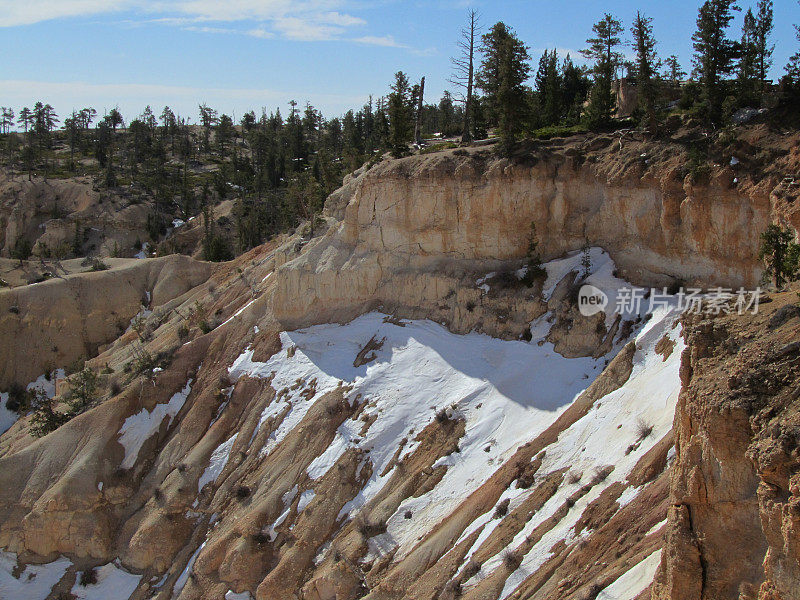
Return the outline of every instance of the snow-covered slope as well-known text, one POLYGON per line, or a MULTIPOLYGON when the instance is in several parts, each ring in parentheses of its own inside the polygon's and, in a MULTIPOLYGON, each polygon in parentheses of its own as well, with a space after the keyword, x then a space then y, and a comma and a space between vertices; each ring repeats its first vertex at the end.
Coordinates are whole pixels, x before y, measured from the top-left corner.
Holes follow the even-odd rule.
MULTIPOLYGON (((136 473, 146 464, 162 483, 144 505, 139 532, 153 531, 179 519, 186 534, 165 570, 146 565, 150 558, 132 554, 142 543, 135 533, 122 563, 139 575, 131 575, 110 563, 100 570, 96 589, 132 590, 144 582, 160 598, 238 597, 331 599, 352 597, 395 598, 457 593, 469 598, 543 597, 565 577, 553 575, 584 554, 599 566, 591 577, 599 597, 632 600, 651 581, 663 511, 663 468, 653 456, 666 453, 680 383, 678 375, 682 345, 674 300, 669 299, 653 310, 626 311, 619 320, 628 321, 599 357, 564 358, 547 337, 558 315, 550 310, 530 324, 530 341, 505 341, 477 333, 457 336, 433 321, 400 319, 378 312, 367 313, 346 324, 326 324, 279 333, 270 352, 262 350, 267 333, 250 324, 245 349, 224 362, 218 391, 212 394, 203 370, 185 368, 168 400, 154 406, 134 407, 121 422, 115 441, 122 446, 120 469, 136 473), (631 540, 604 530, 630 512, 644 533, 631 540), (610 562, 599 557, 616 543, 616 556, 610 562), (151 454, 159 438, 160 454, 151 454)), ((588 283, 605 292, 613 306, 626 283, 614 277, 614 264, 602 249, 591 249, 588 283)), ((549 264, 542 290, 546 302, 564 279, 582 269, 580 252, 549 264)), ((15 585, 12 559, 0 563, 4 585, 15 585)), ((561 589, 568 598, 588 582, 579 576, 561 589)), ((254 298, 233 314, 245 322, 254 298)), ((79 597, 94 598, 88 590, 71 588, 79 597)), ((608 312, 605 326, 612 328, 616 317, 608 312)), ((37 591, 28 593, 31 600, 46 597, 37 591)))

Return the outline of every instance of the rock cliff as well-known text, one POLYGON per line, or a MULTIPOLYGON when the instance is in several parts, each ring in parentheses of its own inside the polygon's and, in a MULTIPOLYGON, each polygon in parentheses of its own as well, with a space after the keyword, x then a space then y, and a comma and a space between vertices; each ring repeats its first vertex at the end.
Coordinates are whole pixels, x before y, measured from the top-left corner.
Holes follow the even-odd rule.
MULTIPOLYGON (((724 599, 795 600, 797 596, 797 334, 800 322, 795 293, 777 294, 756 317, 681 317, 676 296, 614 315, 611 308, 590 318, 579 315, 576 291, 587 282, 615 300, 624 288, 637 285, 753 286, 759 278, 758 233, 772 220, 795 224, 794 189, 779 172, 796 159, 796 148, 759 177, 721 160, 704 175, 687 172, 681 144, 637 141, 629 136, 598 136, 530 145, 509 161, 478 147, 381 162, 356 173, 327 202, 323 226, 259 248, 218 268, 172 256, 0 292, 0 329, 29 348, 5 356, 2 389, 11 383, 26 384, 68 358, 87 358, 101 386, 87 409, 42 438, 30 437, 31 414, 11 415, 0 441, 0 595, 51 600, 68 595, 94 600, 112 592, 121 598, 350 600, 522 599, 724 599), (534 223, 544 270, 527 279, 534 223)), ((74 378, 47 389, 61 411, 74 378)))
POLYGON ((467 315, 456 308, 475 299, 457 296, 463 281, 488 271, 519 268, 526 257, 534 224, 539 254, 546 260, 589 245, 603 247, 611 253, 623 278, 641 285, 670 286, 677 282, 698 287, 754 287, 760 279, 761 266, 757 258, 760 231, 776 218, 797 226, 791 209, 797 190, 779 184, 779 174, 754 178, 730 165, 718 165, 699 180, 687 172, 685 148, 679 144, 656 144, 608 137, 533 145, 517 159, 498 159, 489 148, 460 149, 384 162, 357 172, 329 200, 325 209, 330 225, 325 236, 309 243, 300 257, 284 256, 274 303, 275 316, 288 327, 332 320, 348 320, 372 305, 445 320, 457 331, 469 331, 479 323, 481 316, 467 315))

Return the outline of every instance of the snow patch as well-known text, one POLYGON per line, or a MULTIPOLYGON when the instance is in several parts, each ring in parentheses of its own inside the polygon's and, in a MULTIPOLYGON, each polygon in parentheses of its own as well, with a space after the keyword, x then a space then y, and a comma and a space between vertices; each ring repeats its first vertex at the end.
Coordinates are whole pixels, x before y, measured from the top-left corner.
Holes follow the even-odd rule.
POLYGON ((199 554, 206 545, 206 541, 204 541, 191 556, 185 568, 174 585, 173 592, 173 597, 179 596, 186 584, 195 562, 199 554))
POLYGON ((238 432, 215 449, 210 458, 209 465, 202 474, 198 482, 198 493, 208 484, 215 482, 224 469, 229 459, 231 450, 238 436, 238 432))
POLYGON ((311 502, 315 498, 316 494, 314 490, 305 490, 301 495, 298 501, 297 510, 298 514, 302 512, 311 502))
POLYGON ((80 573, 78 573, 76 582, 70 592, 80 600, 126 600, 132 595, 138 586, 141 579, 141 575, 130 574, 112 563, 96 568, 97 583, 85 586, 80 585, 80 573))
POLYGON ((0 392, 0 435, 1 435, 11 428, 18 419, 19 418, 17 413, 8 409, 6 406, 8 399, 8 393, 0 392))
POLYGON ((12 574, 17 564, 17 557, 15 553, 0 551, 0 598, 9 599, 43 600, 51 593, 52 589, 62 578, 72 564, 69 559, 62 557, 55 561, 47 564, 26 566, 19 578, 15 578, 12 574))
POLYGON ((142 444, 158 431, 165 417, 171 421, 181 409, 191 391, 191 378, 182 390, 174 394, 168 403, 156 405, 151 413, 145 407, 139 412, 127 418, 121 427, 119 442, 125 449, 125 456, 120 466, 124 469, 129 469, 133 467, 138 457, 142 444))
POLYGON ((636 565, 624 574, 598 594, 597 600, 633 600, 647 588, 652 582, 655 576, 656 571, 660 563, 662 551, 659 549, 636 565))

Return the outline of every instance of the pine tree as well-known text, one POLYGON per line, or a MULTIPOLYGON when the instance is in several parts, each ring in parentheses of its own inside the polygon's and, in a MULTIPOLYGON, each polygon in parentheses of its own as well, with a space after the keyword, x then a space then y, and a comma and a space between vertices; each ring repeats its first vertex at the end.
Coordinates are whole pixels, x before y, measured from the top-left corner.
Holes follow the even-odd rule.
POLYGON ((55 430, 69 420, 69 416, 61 412, 55 410, 55 401, 49 398, 43 390, 35 389, 31 403, 33 409, 33 413, 30 423, 30 434, 35 437, 42 437, 55 430))
POLYGON ((25 107, 20 111, 17 123, 24 128, 24 134, 27 134, 32 123, 33 116, 32 112, 29 108, 25 107))
MULTIPOLYGON (((786 87, 792 88, 789 95, 792 96, 791 92, 793 89, 797 93, 797 88, 800 87, 800 51, 797 51, 790 59, 785 68, 786 72, 785 83, 786 87)), ((800 42, 800 25, 795 25, 797 41, 800 42)), ((798 0, 798 4, 800 4, 800 0, 798 0)))
POLYGON ((756 102, 755 97, 760 87, 757 77, 757 64, 756 27, 756 19, 751 9, 748 10, 744 18, 740 48, 740 55, 738 67, 738 105, 750 105, 756 102))
POLYGON ((408 143, 412 135, 412 105, 411 92, 407 76, 400 70, 395 75, 395 80, 391 87, 392 92, 389 96, 388 109, 389 127, 390 125, 389 142, 393 156, 402 157, 408 153, 408 143))
POLYGON ((579 121, 582 110, 583 104, 587 97, 590 87, 590 82, 584 70, 576 66, 568 53, 561 66, 562 92, 562 104, 563 108, 562 112, 566 118, 566 124, 574 124, 579 121))
POLYGON ((763 95, 766 83, 767 74, 772 65, 772 57, 775 46, 770 44, 770 36, 773 30, 774 24, 773 5, 772 0, 759 0, 757 6, 757 11, 755 33, 754 38, 756 61, 756 69, 759 82, 759 91, 763 95))
POLYGON ((422 145, 422 128, 424 101, 425 77, 422 77, 419 85, 414 87, 417 89, 416 97, 415 112, 414 143, 418 146, 422 145))
POLYGON ((116 128, 124 126, 124 120, 122 115, 117 106, 111 110, 107 116, 108 123, 111 127, 114 133, 116 133, 116 128))
POLYGON ((765 264, 764 278, 771 277, 776 288, 781 289, 786 282, 795 279, 800 268, 800 246, 794 240, 794 235, 788 230, 783 229, 777 225, 771 223, 761 236, 761 245, 759 257, 765 264))
POLYGON ((739 44, 727 38, 726 31, 733 17, 733 11, 739 9, 734 5, 735 0, 706 0, 699 10, 697 21, 697 30, 692 38, 695 52, 693 61, 698 73, 702 87, 705 112, 709 122, 716 124, 721 121, 723 100, 725 96, 725 88, 724 77, 732 73, 735 59, 739 53, 739 44))
POLYGON ((682 70, 678 57, 675 55, 670 55, 664 62, 665 70, 663 76, 673 87, 677 87, 687 74, 686 72, 682 70))
POLYGON ((483 54, 482 64, 477 78, 478 84, 486 93, 487 104, 490 106, 497 123, 501 141, 500 149, 503 154, 509 155, 516 139, 523 130, 527 114, 527 96, 524 84, 529 77, 530 71, 528 47, 517 37, 515 33, 502 22, 497 22, 490 31, 482 36, 481 50, 483 54))
POLYGON ((587 121, 590 128, 597 129, 607 126, 611 119, 615 104, 615 99, 612 88, 615 72, 623 57, 616 49, 622 42, 619 36, 624 30, 619 20, 606 13, 601 21, 592 26, 596 37, 587 39, 588 48, 581 51, 584 56, 595 61, 593 70, 595 78, 587 114, 587 121))
POLYGON ((93 370, 87 367, 83 369, 70 378, 70 386, 69 390, 65 396, 66 401, 70 409, 70 414, 74 416, 82 412, 97 399, 98 377, 93 370))
POLYGON ((73 110, 72 115, 64 120, 64 128, 70 148, 70 156, 69 169, 74 171, 75 167, 74 155, 76 146, 79 145, 81 129, 79 119, 79 114, 73 110))
POLYGON ((562 79, 559 69, 556 48, 551 51, 546 50, 540 59, 535 81, 539 108, 539 125, 543 126, 559 124, 563 108, 562 79))
POLYGON ((656 51, 656 41, 653 34, 652 19, 643 16, 638 10, 631 31, 633 36, 636 59, 637 86, 639 98, 639 105, 644 113, 645 125, 652 133, 657 125, 656 112, 656 100, 657 90, 655 78, 659 64, 656 51))
POLYGON ((11 127, 14 123, 15 113, 11 108, 3 107, 0 110, 1 119, 0 122, 0 133, 4 134, 9 132, 11 127))
POLYGON ((464 91, 463 97, 464 111, 461 142, 465 144, 473 140, 472 121, 474 106, 475 58, 476 44, 480 36, 479 16, 476 10, 471 9, 468 14, 468 24, 461 32, 457 45, 460 51, 459 57, 450 58, 453 65, 454 73, 448 81, 464 91))

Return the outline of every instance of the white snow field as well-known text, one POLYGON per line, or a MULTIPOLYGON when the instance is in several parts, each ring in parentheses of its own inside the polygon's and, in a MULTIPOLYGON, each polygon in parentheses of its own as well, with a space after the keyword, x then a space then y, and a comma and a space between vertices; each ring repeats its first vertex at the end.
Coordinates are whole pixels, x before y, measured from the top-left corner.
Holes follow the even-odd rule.
POLYGON ((81 573, 77 575, 76 582, 70 592, 80 600, 96 600, 127 599, 133 594, 139 584, 141 576, 128 573, 113 563, 110 563, 96 569, 96 583, 84 586, 80 584, 81 573))
MULTIPOLYGON (((273 376, 274 389, 296 388, 268 406, 261 416, 261 423, 288 408, 288 415, 260 451, 265 456, 298 424, 315 400, 343 383, 353 387, 347 397, 367 402, 366 415, 378 415, 364 437, 359 435, 364 422, 349 420, 341 425, 332 444, 307 468, 310 479, 320 479, 348 448, 359 447, 373 464, 372 478, 339 515, 353 517, 389 480, 392 470, 381 476, 404 439, 409 440, 402 455, 415 451, 414 437, 442 410, 466 420, 466 431, 456 452, 436 462, 449 468, 436 488, 420 497, 406 499, 387 523, 387 532, 370 540, 368 561, 397 548, 396 559, 402 558, 418 541, 483 483, 520 446, 547 428, 592 381, 627 340, 618 343, 606 358, 562 358, 544 338, 550 327, 546 314, 531 325, 531 342, 498 340, 482 334, 455 335, 432 321, 407 321, 399 325, 388 322, 384 313, 368 313, 345 325, 321 325, 281 334, 282 350, 264 363, 254 362, 251 349, 239 356, 228 370, 232 378, 273 376), (353 367, 355 355, 373 338, 383 344, 369 364, 353 367), (316 379, 316 394, 310 402, 301 396, 300 379, 307 384, 316 379), (408 510, 415 518, 403 518, 408 510), (294 346, 292 358, 286 350, 294 346)), ((563 485, 508 547, 513 549, 601 467, 614 465, 614 471, 575 504, 567 516, 528 552, 518 570, 509 577, 501 598, 508 595, 547 559, 556 540, 575 538, 574 526, 584 509, 614 482, 623 482, 640 458, 670 430, 680 385, 678 374, 682 345, 675 298, 660 296, 657 302, 623 308, 623 318, 645 317, 634 334, 637 346, 632 373, 626 385, 598 401, 592 410, 547 447, 540 475, 567 468, 587 474, 582 482, 563 485), (655 352, 655 345, 666 335, 676 346, 667 360, 655 352), (626 448, 639 440, 638 422, 652 424, 652 433, 627 455, 626 448)), ((613 322, 617 299, 633 288, 613 275, 615 264, 602 249, 591 248, 592 272, 586 280, 609 296, 608 323, 613 322)), ((547 264, 546 298, 565 275, 581 269, 581 252, 547 264)), ((462 537, 481 529, 473 553, 499 523, 490 512, 477 519, 462 537)), ((510 511, 533 491, 511 487, 502 497, 511 499, 510 511)), ((466 585, 467 589, 503 562, 500 552, 466 585)), ((633 500, 639 490, 628 488, 620 499, 621 506, 633 500)), ((475 285, 487 285, 482 277, 475 285)))
MULTIPOLYGON (((397 561, 480 486, 522 445, 546 429, 599 375, 606 364, 629 340, 617 341, 611 353, 601 358, 564 359, 545 338, 551 325, 546 314, 531 324, 532 341, 504 341, 477 333, 455 335, 439 324, 424 320, 390 322, 385 315, 374 311, 344 325, 325 324, 280 334, 282 349, 265 362, 253 361, 253 349, 246 349, 228 368, 232 382, 243 376, 269 378, 275 390, 284 390, 260 415, 259 429, 271 416, 287 412, 277 429, 256 452, 268 456, 301 421, 315 401, 341 385, 347 385, 349 401, 367 403, 362 414, 341 424, 331 445, 306 469, 311 481, 321 478, 349 448, 361 448, 373 466, 371 479, 341 511, 339 517, 355 518, 359 510, 388 483, 392 470, 381 476, 403 444, 402 457, 415 451, 415 437, 443 411, 466 422, 458 450, 436 462, 448 468, 442 480, 424 495, 405 500, 387 523, 386 532, 369 540, 367 561, 394 551, 397 561), (382 344, 369 363, 354 368, 355 357, 372 338, 382 344), (364 414, 376 418, 363 436, 364 414), (315 395, 309 399, 301 393, 315 381, 315 395), (403 518, 410 510, 414 519, 403 518)), ((683 344, 674 297, 656 306, 624 311, 623 318, 643 317, 630 339, 637 340, 631 376, 621 388, 598 400, 590 411, 549 445, 537 477, 565 468, 582 474, 582 480, 571 484, 567 479, 506 548, 513 551, 600 468, 613 465, 614 470, 573 505, 568 514, 525 554, 518 569, 509 575, 500 598, 505 598, 546 561, 555 542, 576 540, 575 524, 586 507, 614 482, 624 482, 639 459, 670 430, 680 386, 678 372, 683 344), (676 343, 666 361, 654 348, 664 336, 676 343), (640 441, 638 421, 652 425, 652 433, 640 441), (626 454, 626 449, 637 441, 642 443, 626 454)), ((164 419, 175 419, 191 390, 191 379, 185 388, 151 412, 145 409, 127 419, 120 430, 120 442, 125 448, 124 469, 133 466, 143 443, 159 429, 164 419)), ((15 556, 0 553, 0 588, 7 596, 43 600, 71 563, 64 557, 49 565, 26 568, 38 575, 28 582, 12 577, 15 556)), ((607 600, 630 600, 651 583, 660 552, 656 552, 613 582, 598 597, 607 600)), ((72 590, 80 598, 90 600, 102 597, 127 598, 125 591, 136 579, 113 564, 100 569, 97 585, 72 590), (110 585, 106 596, 96 595, 110 585)), ((592 274, 585 280, 608 295, 611 313, 622 290, 631 286, 613 276, 614 264, 604 251, 591 248, 592 274)), ((214 450, 197 486, 215 485, 239 433, 234 433, 214 450)), ((547 264, 546 297, 567 273, 581 270, 581 252, 547 264)), ((491 509, 471 523, 461 538, 480 532, 464 563, 499 524, 491 509)), ((290 512, 289 507, 299 493, 299 512, 315 497, 314 491, 295 488, 284 496, 285 511, 268 530, 271 538, 290 512)), ((483 564, 479 573, 463 584, 467 590, 503 563, 503 549, 483 564)), ((503 493, 513 511, 535 488, 522 489, 513 484, 503 493)), ((194 553, 172 591, 176 597, 185 584, 205 541, 194 553)), ((622 506, 634 499, 639 491, 628 486, 619 501, 622 506)), ((238 600, 251 597, 229 591, 225 599, 238 600)), ((489 285, 483 277, 477 285, 489 285)))
POLYGON ((11 600, 18 599, 43 600, 51 593, 52 589, 61 579, 72 564, 70 560, 63 557, 51 563, 42 565, 27 565, 17 579, 12 573, 18 561, 15 553, 0 551, 0 598, 11 600))

